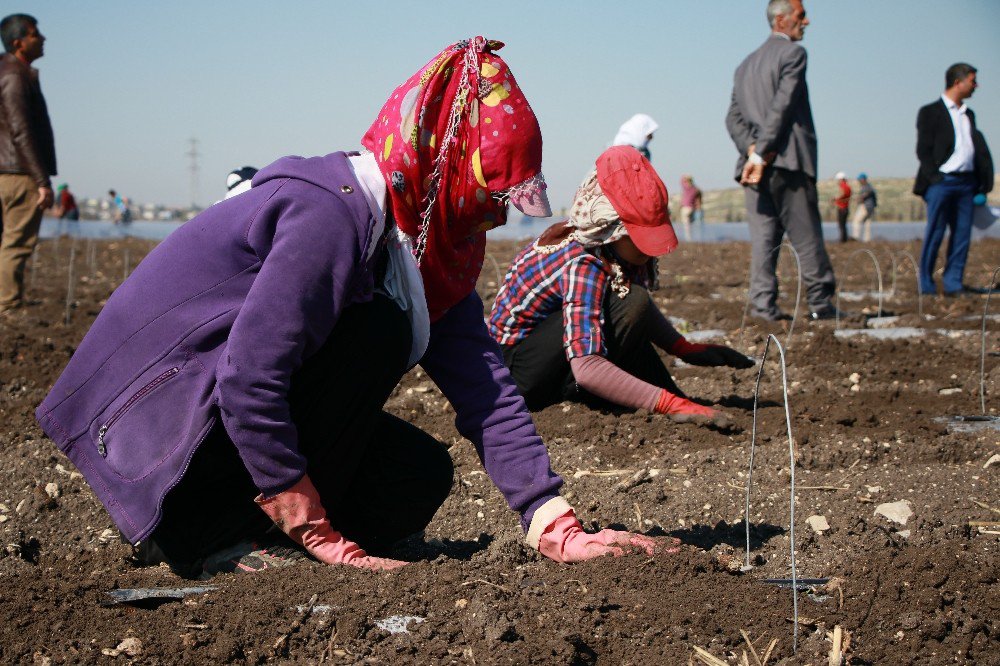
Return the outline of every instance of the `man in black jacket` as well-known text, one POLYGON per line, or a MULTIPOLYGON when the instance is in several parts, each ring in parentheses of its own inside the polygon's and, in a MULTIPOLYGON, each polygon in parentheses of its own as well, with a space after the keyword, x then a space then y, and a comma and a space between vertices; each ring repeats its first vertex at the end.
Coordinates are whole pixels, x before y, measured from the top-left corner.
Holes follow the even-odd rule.
POLYGON ((917 118, 917 142, 916 151, 920 164, 913 191, 924 198, 927 206, 927 224, 920 262, 920 288, 924 294, 937 294, 933 271, 946 228, 951 232, 942 284, 945 296, 958 296, 977 292, 962 283, 970 244, 973 213, 973 200, 976 194, 991 192, 993 185, 993 164, 984 136, 976 130, 974 113, 963 103, 977 89, 976 68, 966 63, 957 63, 948 68, 946 75, 946 89, 941 98, 921 108, 917 118))
POLYGON ((5 52, 0 58, 0 229, 0 314, 23 305, 24 266, 36 243, 43 210, 53 205, 53 198, 50 177, 56 174, 54 139, 45 101, 38 80, 38 72, 29 64, 43 55, 45 37, 38 31, 36 19, 24 14, 13 14, 0 21, 0 34, 5 52))

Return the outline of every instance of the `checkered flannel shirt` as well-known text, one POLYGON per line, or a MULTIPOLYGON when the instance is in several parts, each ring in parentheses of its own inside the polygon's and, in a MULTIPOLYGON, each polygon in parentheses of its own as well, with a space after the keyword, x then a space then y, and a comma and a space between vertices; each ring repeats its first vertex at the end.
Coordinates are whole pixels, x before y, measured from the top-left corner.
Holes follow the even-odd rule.
MULTIPOLYGON (((566 246, 550 254, 539 253, 531 244, 517 256, 506 276, 495 301, 489 321, 490 332, 501 345, 513 345, 524 339, 551 314, 561 310, 563 318, 563 344, 568 359, 595 354, 607 356, 603 335, 603 299, 611 278, 602 261, 574 241, 566 246)), ((629 282, 646 286, 645 268, 633 271, 625 270, 629 282)))

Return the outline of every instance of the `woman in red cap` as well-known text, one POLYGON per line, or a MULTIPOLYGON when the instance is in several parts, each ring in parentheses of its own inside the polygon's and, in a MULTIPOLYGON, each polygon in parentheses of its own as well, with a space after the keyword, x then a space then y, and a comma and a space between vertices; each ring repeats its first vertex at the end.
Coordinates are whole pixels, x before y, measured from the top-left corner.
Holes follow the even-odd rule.
POLYGON ((541 173, 541 134, 535 116, 507 66, 495 52, 502 44, 478 37, 451 45, 393 92, 362 141, 371 152, 282 159, 256 173, 249 190, 208 208, 161 243, 112 296, 36 415, 44 430, 77 466, 143 563, 166 562, 183 575, 198 577, 219 571, 284 564, 272 547, 277 529, 321 562, 384 570, 405 564, 385 557, 395 542, 423 529, 451 491, 453 470, 449 452, 433 437, 382 409, 403 374, 418 362, 455 408, 457 429, 474 444, 486 470, 520 520, 529 544, 554 561, 569 562, 636 549, 653 552, 653 539, 613 530, 587 534, 559 490, 563 482, 550 468, 547 451, 483 321, 483 305, 474 288, 482 265, 486 230, 504 223, 507 201, 533 216, 550 214, 541 173))
POLYGON ((678 243, 669 218, 667 190, 650 163, 631 146, 616 146, 605 151, 577 191, 568 220, 553 225, 516 257, 496 298, 489 324, 491 333, 500 344, 513 377, 531 409, 539 409, 562 400, 593 396, 618 405, 666 414, 675 421, 729 425, 725 414, 688 400, 677 387, 652 345, 694 365, 750 368, 754 361, 726 346, 691 343, 679 334, 653 303, 647 290, 657 282, 657 257, 672 251, 678 243))

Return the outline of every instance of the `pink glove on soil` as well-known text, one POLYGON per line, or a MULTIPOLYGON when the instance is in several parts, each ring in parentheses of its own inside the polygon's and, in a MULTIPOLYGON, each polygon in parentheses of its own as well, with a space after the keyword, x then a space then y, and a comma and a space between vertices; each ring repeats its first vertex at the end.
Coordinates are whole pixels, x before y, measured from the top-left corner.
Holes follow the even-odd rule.
MULTIPOLYGON (((618 557, 630 552, 643 551, 648 555, 652 555, 659 544, 657 539, 627 532, 606 529, 594 534, 586 533, 571 509, 550 523, 539 539, 538 549, 543 555, 557 562, 567 563, 583 561, 606 555, 618 557)), ((676 552, 676 548, 671 551, 676 552)))
POLYGON ((691 422, 700 424, 709 423, 720 428, 727 428, 731 426, 731 421, 727 415, 711 408, 703 406, 669 392, 664 388, 654 408, 655 412, 669 416, 671 420, 681 423, 691 422))
POLYGON ((262 494, 254 500, 285 534, 302 546, 318 560, 327 564, 345 564, 371 570, 391 570, 404 566, 406 562, 369 556, 359 545, 345 538, 330 525, 316 489, 307 474, 295 485, 271 498, 264 498, 262 494))

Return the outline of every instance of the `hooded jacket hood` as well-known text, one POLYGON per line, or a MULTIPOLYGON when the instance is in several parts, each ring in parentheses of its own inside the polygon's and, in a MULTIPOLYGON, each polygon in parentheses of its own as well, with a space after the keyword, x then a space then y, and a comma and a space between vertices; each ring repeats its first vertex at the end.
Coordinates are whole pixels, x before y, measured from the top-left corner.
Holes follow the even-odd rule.
POLYGON ((343 169, 348 154, 344 152, 336 152, 321 156, 311 157, 289 156, 281 158, 260 170, 254 176, 252 180, 253 187, 257 187, 266 182, 277 179, 290 178, 306 182, 334 193, 340 193, 343 186, 343 169))

